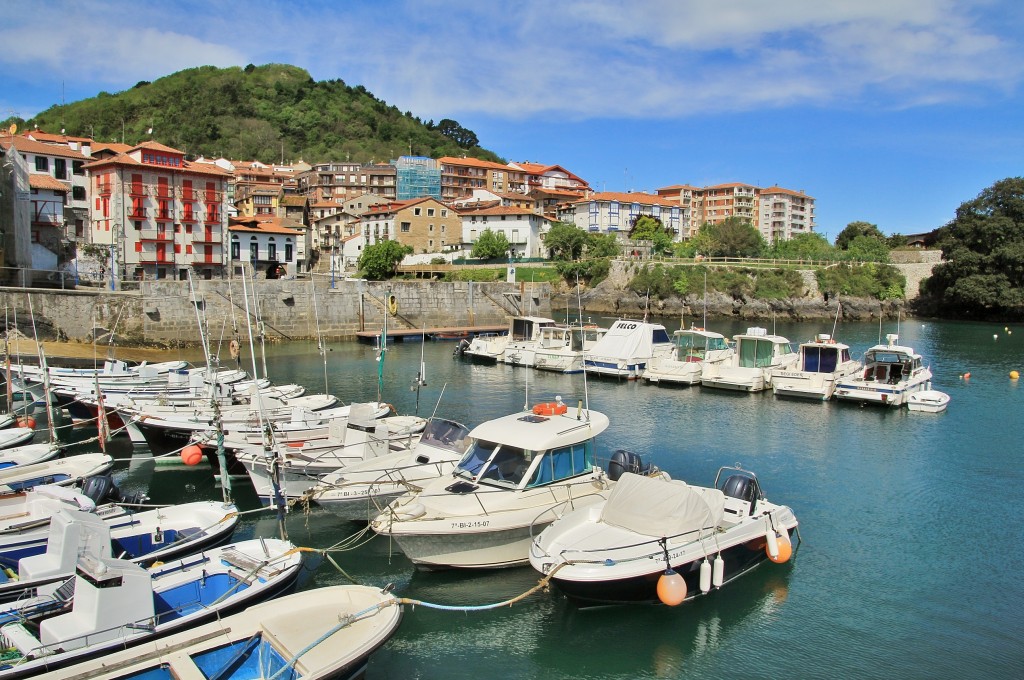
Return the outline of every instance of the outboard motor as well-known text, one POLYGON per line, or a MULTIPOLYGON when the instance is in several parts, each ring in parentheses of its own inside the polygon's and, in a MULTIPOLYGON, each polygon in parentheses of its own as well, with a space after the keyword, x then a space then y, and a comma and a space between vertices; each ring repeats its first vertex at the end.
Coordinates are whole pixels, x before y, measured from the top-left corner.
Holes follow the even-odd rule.
POLYGON ((644 464, 640 455, 633 452, 621 449, 614 452, 608 465, 608 476, 612 481, 616 481, 626 472, 644 475, 649 473, 651 469, 650 464, 644 464))
POLYGON ((724 495, 750 503, 750 509, 753 513, 754 505, 758 497, 757 482, 753 479, 743 475, 731 475, 726 480, 721 489, 724 495))
POLYGON ((121 499, 121 495, 110 474, 94 476, 85 480, 82 485, 82 494, 92 499, 97 506, 107 503, 113 503, 117 502, 121 499))

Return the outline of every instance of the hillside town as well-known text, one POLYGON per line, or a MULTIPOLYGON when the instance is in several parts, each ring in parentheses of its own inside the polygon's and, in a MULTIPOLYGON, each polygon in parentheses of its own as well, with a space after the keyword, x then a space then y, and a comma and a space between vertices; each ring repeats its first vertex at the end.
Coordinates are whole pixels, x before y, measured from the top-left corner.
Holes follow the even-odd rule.
POLYGON ((598 192, 584 179, 561 165, 532 162, 499 163, 463 157, 402 156, 388 163, 337 162, 276 164, 220 158, 187 158, 185 152, 151 140, 135 144, 97 142, 90 138, 12 129, 0 135, 0 213, 5 281, 17 284, 16 277, 42 272, 87 283, 169 279, 230 277, 248 268, 259 277, 286 278, 313 271, 352 275, 364 248, 389 239, 413 248, 406 262, 419 263, 468 257, 483 231, 501 232, 510 245, 510 258, 545 258, 544 238, 553 223, 566 222, 592 233, 627 233, 639 215, 657 218, 678 242, 692 237, 702 225, 737 216, 749 222, 770 243, 815 231, 815 199, 800 190, 735 182, 703 187, 672 183, 652 192, 598 192))

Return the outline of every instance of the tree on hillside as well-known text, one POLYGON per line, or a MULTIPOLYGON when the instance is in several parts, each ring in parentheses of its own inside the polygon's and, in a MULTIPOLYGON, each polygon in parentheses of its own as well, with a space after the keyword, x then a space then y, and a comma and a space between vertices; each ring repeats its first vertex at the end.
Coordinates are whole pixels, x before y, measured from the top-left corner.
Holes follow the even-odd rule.
POLYGON ((397 266, 405 256, 413 252, 413 248, 392 240, 385 240, 373 245, 366 246, 358 262, 359 268, 368 279, 381 280, 394 276, 397 270, 397 266))
POLYGON ((479 236, 477 241, 474 243, 471 254, 475 258, 488 260, 506 257, 510 250, 510 244, 504 233, 499 231, 497 232, 490 229, 485 229, 479 236))
POLYGON ((934 307, 934 313, 957 318, 1002 319, 1024 319, 1024 176, 999 180, 974 199, 961 204, 953 221, 943 228, 941 244, 944 261, 936 266, 924 286, 924 293, 934 307))
POLYGON ((654 253, 668 253, 672 251, 673 241, 673 236, 664 226, 660 219, 647 215, 640 215, 634 220, 629 233, 629 238, 635 240, 652 240, 654 253))
POLYGON ((615 234, 614 233, 598 234, 588 234, 586 242, 586 256, 593 258, 609 258, 618 256, 622 249, 615 234))
POLYGON ((457 121, 450 119, 442 119, 437 125, 437 130, 442 134, 456 142, 462 148, 467 149, 478 145, 479 141, 477 135, 470 130, 460 125, 457 121))
POLYGON ((576 260, 581 257, 588 242, 588 233, 573 224, 564 222, 559 222, 552 225, 545 237, 544 244, 552 259, 561 260, 576 260))
POLYGON ((737 217, 729 217, 719 224, 707 225, 709 228, 702 227, 697 236, 708 251, 700 250, 701 254, 717 257, 760 257, 766 248, 766 243, 762 235, 744 219, 737 217))
POLYGON ((768 253, 773 257, 781 259, 814 260, 825 260, 832 259, 834 255, 834 248, 822 234, 808 232, 799 234, 787 240, 777 240, 770 246, 768 253))
POLYGON ((837 235, 835 243, 836 248, 843 250, 848 249, 851 242, 858 236, 865 236, 874 238, 885 243, 886 238, 876 225, 863 221, 856 221, 850 223, 837 235))

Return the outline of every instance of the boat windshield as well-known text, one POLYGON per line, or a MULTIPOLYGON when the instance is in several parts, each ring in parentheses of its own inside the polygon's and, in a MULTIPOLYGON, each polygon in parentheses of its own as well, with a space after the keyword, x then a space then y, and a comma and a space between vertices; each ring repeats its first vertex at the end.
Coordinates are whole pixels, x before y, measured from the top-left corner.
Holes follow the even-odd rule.
POLYGON ((471 445, 456 468, 455 474, 462 477, 474 480, 483 468, 484 464, 490 459, 498 445, 497 443, 483 440, 476 440, 471 445))
POLYGON ((421 435, 420 444, 424 444, 458 453, 466 451, 469 429, 462 425, 453 421, 442 419, 431 419, 421 435))
POLYGON ((532 453, 518 447, 507 445, 502 445, 485 467, 479 478, 480 483, 490 482, 500 486, 517 487, 521 481, 533 458, 532 453))
POLYGON ((839 349, 833 346, 827 347, 818 347, 810 346, 804 348, 803 357, 802 370, 806 372, 819 373, 831 373, 836 370, 839 360, 839 349))

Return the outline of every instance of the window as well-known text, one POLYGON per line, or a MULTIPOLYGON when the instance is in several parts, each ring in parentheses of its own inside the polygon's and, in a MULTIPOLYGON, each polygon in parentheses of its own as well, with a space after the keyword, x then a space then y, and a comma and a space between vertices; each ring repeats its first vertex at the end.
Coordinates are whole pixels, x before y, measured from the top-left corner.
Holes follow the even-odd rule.
POLYGON ((421 208, 417 207, 418 208, 414 208, 414 215, 416 216, 420 216, 421 214, 421 208))
POLYGON ((250 252, 250 261, 255 262, 258 258, 258 244, 255 237, 252 237, 249 248, 250 252))
POLYGON ((286 262, 293 262, 293 244, 288 239, 285 244, 285 258, 284 258, 286 262))
POLYGON ((400 229, 401 227, 401 232, 405 233, 409 233, 411 229, 411 223, 409 222, 401 222, 400 229))
POLYGON ((447 209, 441 209, 440 212, 440 216, 443 217, 447 217, 447 213, 448 213, 447 209))
POLYGON ((72 186, 72 196, 73 200, 78 201, 82 201, 86 200, 86 192, 85 187, 81 186, 72 186))
POLYGON ((77 160, 72 162, 72 171, 74 175, 84 175, 84 161, 79 161, 77 160))
POLYGON ((434 225, 433 224, 429 224, 428 228, 428 232, 433 233, 434 229, 434 225))
POLYGON ((36 171, 43 172, 49 172, 49 167, 48 158, 40 156, 35 156, 35 165, 36 171))
POLYGON ((268 245, 268 259, 274 262, 277 258, 276 244, 274 241, 273 237, 270 237, 268 245))
POLYGON ((67 164, 66 159, 60 158, 56 158, 54 161, 54 175, 56 179, 64 180, 68 179, 67 174, 67 164))
POLYGON ((84 237, 84 224, 83 220, 75 220, 75 231, 76 237, 84 237))
POLYGON ((236 260, 240 259, 240 244, 236 236, 235 238, 232 239, 230 246, 230 256, 232 260, 236 260))
POLYGON ((427 211, 427 216, 434 216, 435 212, 435 209, 433 208, 428 208, 427 211))
POLYGON ((141 231, 142 229, 142 222, 140 221, 134 221, 134 227, 137 231, 141 231))

